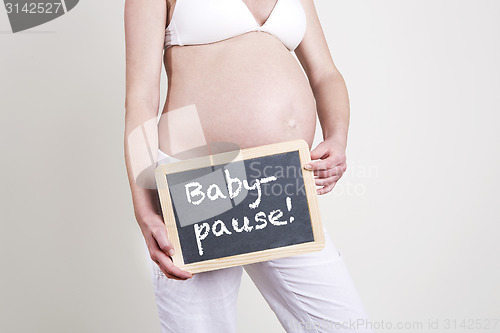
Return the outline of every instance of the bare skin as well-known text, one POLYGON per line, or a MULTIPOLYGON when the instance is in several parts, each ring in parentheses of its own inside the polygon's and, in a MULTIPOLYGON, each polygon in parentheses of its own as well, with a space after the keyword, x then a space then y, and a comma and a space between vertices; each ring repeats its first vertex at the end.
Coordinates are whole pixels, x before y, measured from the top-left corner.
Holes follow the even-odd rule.
MULTIPOLYGON (((125 0, 125 21, 127 77, 125 132, 125 158, 136 218, 146 241, 151 256, 168 278, 185 280, 193 275, 173 265, 170 255, 173 248, 167 236, 160 209, 156 189, 140 186, 137 181, 137 169, 151 162, 145 160, 145 156, 156 155, 158 148, 168 154, 173 155, 177 152, 210 142, 231 142, 243 148, 296 139, 304 139, 311 147, 314 136, 316 113, 319 117, 324 139, 311 153, 310 171, 315 173, 319 195, 330 192, 347 168, 345 153, 349 120, 349 100, 345 82, 334 64, 324 37, 312 0, 301 0, 307 17, 307 29, 302 42, 295 50, 298 61, 276 37, 264 32, 251 32, 225 40, 209 44, 192 46, 174 46, 163 52, 166 23, 170 22, 175 6, 172 0, 148 2, 146 6, 142 0, 125 0), (160 122, 156 125, 156 117, 159 105, 161 58, 166 69, 168 80, 168 91, 160 122), (146 143, 135 140, 138 127, 147 138, 146 143)), ((258 23, 264 24, 277 0, 243 0, 258 23)))

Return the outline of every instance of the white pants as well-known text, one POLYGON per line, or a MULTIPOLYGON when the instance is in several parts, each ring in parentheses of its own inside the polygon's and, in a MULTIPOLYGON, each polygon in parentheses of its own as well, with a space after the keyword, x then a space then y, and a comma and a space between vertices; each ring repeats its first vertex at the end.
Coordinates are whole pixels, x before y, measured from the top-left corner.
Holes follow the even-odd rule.
POLYGON ((155 294, 162 332, 183 333, 236 333, 237 308, 237 300, 243 269, 247 272, 287 332, 374 332, 367 328, 367 315, 346 267, 342 255, 336 248, 325 228, 325 248, 319 251, 256 263, 205 272, 197 273, 190 279, 182 281, 167 278, 154 261, 150 259, 155 294))
MULTIPOLYGON (((155 262, 148 257, 151 264, 153 283, 162 333, 236 333, 236 307, 243 268, 258 288, 286 331, 290 333, 307 332, 374 332, 370 329, 366 329, 368 321, 367 315, 346 267, 341 253, 336 248, 325 227, 325 248, 319 251, 256 263, 205 272, 197 273, 190 279, 182 281, 167 278, 155 262)), ((158 150, 158 164, 174 162, 176 159, 158 150)))

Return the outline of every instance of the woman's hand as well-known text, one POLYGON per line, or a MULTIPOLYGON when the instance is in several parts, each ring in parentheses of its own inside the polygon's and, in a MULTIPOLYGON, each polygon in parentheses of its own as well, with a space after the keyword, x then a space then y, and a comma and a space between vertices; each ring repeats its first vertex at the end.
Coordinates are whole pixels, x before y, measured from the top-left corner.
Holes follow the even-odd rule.
POLYGON ((174 253, 173 247, 167 236, 167 232, 161 216, 157 214, 152 214, 144 218, 138 219, 139 224, 147 245, 151 258, 160 268, 167 277, 178 280, 185 280, 191 277, 195 275, 181 269, 174 265, 171 257, 174 253))
POLYGON ((322 187, 317 190, 318 195, 326 194, 332 190, 339 179, 341 178, 347 167, 346 162, 345 147, 346 146, 336 141, 327 139, 319 144, 316 148, 311 151, 311 160, 315 160, 320 159, 320 161, 308 163, 304 166, 306 170, 310 170, 314 171, 315 179, 315 184, 322 187))

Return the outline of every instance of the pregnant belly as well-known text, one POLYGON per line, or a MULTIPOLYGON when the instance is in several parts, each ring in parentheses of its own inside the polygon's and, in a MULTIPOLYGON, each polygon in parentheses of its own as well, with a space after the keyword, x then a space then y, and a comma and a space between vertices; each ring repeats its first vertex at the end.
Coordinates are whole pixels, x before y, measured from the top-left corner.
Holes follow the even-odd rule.
POLYGON ((303 139, 311 145, 314 137, 316 115, 314 98, 309 84, 298 62, 275 38, 264 33, 254 33, 245 35, 226 41, 209 45, 170 49, 166 64, 169 81, 169 89, 165 106, 159 125, 159 148, 165 153, 172 155, 211 143, 226 142, 240 148, 244 148, 296 139, 303 139), (256 39, 249 45, 259 45, 258 49, 242 47, 249 44, 248 39, 256 39))

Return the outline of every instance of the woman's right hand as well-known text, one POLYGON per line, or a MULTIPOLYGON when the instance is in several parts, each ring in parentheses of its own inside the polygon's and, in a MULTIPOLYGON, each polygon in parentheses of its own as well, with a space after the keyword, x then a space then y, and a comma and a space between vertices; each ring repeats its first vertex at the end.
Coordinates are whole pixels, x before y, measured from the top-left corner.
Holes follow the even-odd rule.
POLYGON ((151 258, 160 268, 163 273, 169 278, 179 280, 185 280, 191 277, 195 275, 181 269, 174 265, 171 257, 174 253, 173 247, 167 236, 167 232, 162 217, 157 214, 151 214, 146 217, 140 218, 137 219, 147 245, 151 258))

